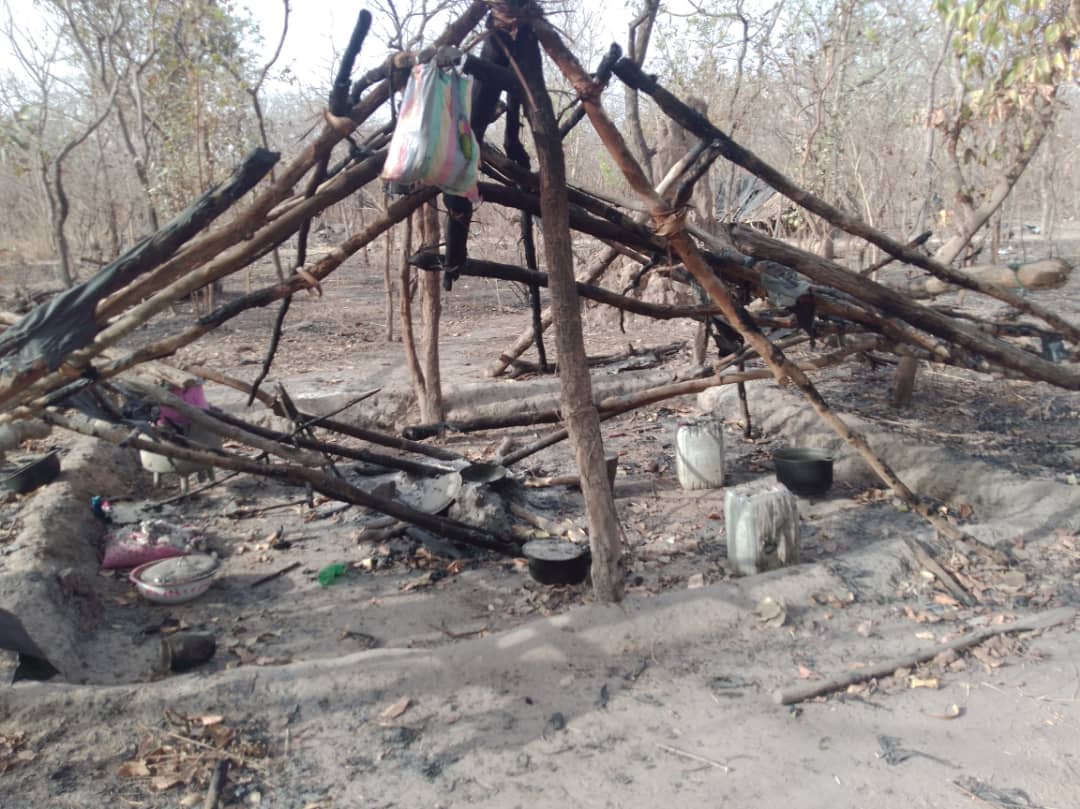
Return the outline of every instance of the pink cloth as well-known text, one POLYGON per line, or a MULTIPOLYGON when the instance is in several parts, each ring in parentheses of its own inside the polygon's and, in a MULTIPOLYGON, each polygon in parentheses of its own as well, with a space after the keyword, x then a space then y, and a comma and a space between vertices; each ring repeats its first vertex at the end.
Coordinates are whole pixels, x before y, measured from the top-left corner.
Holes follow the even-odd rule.
MULTIPOLYGON (((209 404, 206 398, 203 385, 199 384, 183 389, 173 388, 169 391, 178 396, 189 405, 202 410, 209 410, 209 404)), ((157 426, 165 426, 169 424, 182 428, 191 425, 191 420, 170 407, 162 405, 160 409, 160 417, 157 422, 157 426)))

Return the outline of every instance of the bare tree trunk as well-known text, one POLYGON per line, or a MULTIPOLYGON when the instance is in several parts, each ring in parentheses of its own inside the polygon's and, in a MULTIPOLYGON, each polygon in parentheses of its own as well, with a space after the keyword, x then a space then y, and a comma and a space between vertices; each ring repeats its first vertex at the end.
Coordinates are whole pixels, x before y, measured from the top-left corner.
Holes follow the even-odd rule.
POLYGON ((40 171, 41 178, 48 202, 50 231, 53 242, 58 255, 59 264, 57 270, 59 280, 67 287, 73 286, 75 282, 71 265, 70 248, 66 235, 65 226, 69 211, 69 203, 62 184, 62 163, 58 160, 47 162, 43 159, 40 171))
POLYGON ((608 482, 598 411, 594 405, 583 337, 579 301, 575 285, 564 157, 553 107, 543 79, 543 67, 538 44, 531 30, 518 33, 516 48, 531 99, 526 106, 540 168, 541 188, 540 200, 545 254, 549 275, 551 307, 556 331, 562 409, 575 454, 588 515, 592 563, 591 571, 594 594, 600 602, 619 601, 622 595, 620 530, 611 487, 608 482))
MULTIPOLYGON (((149 230, 155 233, 159 228, 159 217, 153 198, 151 190, 151 185, 146 166, 145 152, 140 154, 134 143, 127 120, 122 108, 118 106, 116 110, 117 119, 124 144, 134 169, 143 195, 144 209, 149 230)), ((137 76, 132 79, 133 83, 139 81, 137 76)))
MULTIPOLYGON (((639 66, 643 65, 660 4, 659 0, 643 0, 642 10, 629 26, 628 39, 628 57, 639 66)), ((627 114, 631 136, 640 163, 651 183, 653 178, 652 165, 653 153, 646 141, 641 121, 638 91, 628 85, 624 85, 627 114)))
MULTIPOLYGON (((439 359, 439 326, 441 315, 441 272, 424 272, 420 278, 422 349, 422 365, 425 384, 422 397, 418 391, 422 419, 427 423, 441 422, 444 416, 439 359)), ((440 231, 437 204, 431 201, 421 210, 422 238, 421 250, 437 252, 440 240, 440 231)))
POLYGON ((384 337, 387 342, 392 342, 394 338, 393 325, 394 315, 393 292, 393 283, 391 269, 393 246, 393 230, 389 229, 384 236, 385 246, 384 277, 385 293, 385 328, 384 337))
POLYGON ((974 191, 966 181, 961 166, 961 146, 958 140, 958 133, 953 133, 948 142, 948 150, 951 166, 951 173, 958 189, 956 194, 957 224, 956 233, 934 253, 934 259, 942 264, 949 264, 960 254, 970 241, 1002 205, 1038 151, 1040 145, 1051 128, 1056 114, 1052 99, 1046 105, 1038 119, 1034 121, 1025 143, 1016 149, 1009 164, 998 174, 989 190, 978 204, 974 198, 974 191))

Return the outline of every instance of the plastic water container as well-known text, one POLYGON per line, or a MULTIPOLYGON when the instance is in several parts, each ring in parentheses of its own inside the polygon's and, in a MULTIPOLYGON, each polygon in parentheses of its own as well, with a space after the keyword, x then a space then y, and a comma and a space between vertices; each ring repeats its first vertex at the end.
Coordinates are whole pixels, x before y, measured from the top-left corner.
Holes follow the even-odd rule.
POLYGON ((722 488, 724 484, 724 446, 722 421, 713 415, 695 422, 680 424, 676 434, 676 473, 681 486, 687 490, 722 488))
POLYGON ((798 563, 799 557, 799 521, 797 497, 781 484, 769 481, 760 481, 728 489, 725 495, 724 513, 728 558, 737 575, 750 575, 798 563))

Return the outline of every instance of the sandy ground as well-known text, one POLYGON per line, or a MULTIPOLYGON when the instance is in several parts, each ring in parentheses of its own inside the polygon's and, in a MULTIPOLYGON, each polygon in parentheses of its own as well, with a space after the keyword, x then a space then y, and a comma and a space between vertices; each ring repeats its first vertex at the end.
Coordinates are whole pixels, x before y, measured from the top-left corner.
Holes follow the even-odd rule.
MULTIPOLYGON (((409 536, 371 544, 357 538, 376 515, 326 502, 304 505, 304 492, 242 477, 154 511, 162 519, 195 524, 225 564, 208 595, 186 606, 160 607, 141 601, 122 575, 98 572, 95 541, 105 528, 86 508, 94 493, 133 507, 175 496, 176 480, 157 490, 125 452, 56 435, 40 444, 65 446, 65 471, 57 484, 0 505, 0 605, 17 612, 73 684, 21 684, 0 692, 0 807, 201 806, 214 767, 230 761, 224 805, 288 807, 538 806, 637 807, 675 799, 694 805, 1071 807, 1080 781, 1080 639, 1074 614, 1047 632, 999 638, 796 707, 778 707, 773 690, 814 682, 1027 615, 1080 606, 1080 419, 1080 398, 1042 386, 978 379, 952 369, 924 369, 914 407, 896 412, 886 403, 890 369, 852 365, 824 376, 822 388, 909 482, 979 537, 1009 551, 1009 569, 965 557, 949 560, 982 604, 961 608, 909 557, 903 537, 932 538, 924 521, 898 510, 860 463, 840 451, 836 485, 825 499, 800 499, 802 564, 746 579, 732 578, 724 544, 723 491, 683 492, 674 477, 672 442, 677 421, 703 407, 725 414, 729 485, 771 476, 770 450, 787 442, 841 447, 792 393, 764 383, 750 388, 756 439, 743 440, 733 393, 676 400, 607 423, 604 444, 621 455, 615 494, 628 550, 627 600, 616 608, 591 604, 587 589, 538 586, 516 560, 429 550, 409 536), (164 674, 160 658, 161 636, 188 630, 211 632, 219 645, 213 661, 186 675, 164 674), (315 574, 333 561, 351 564, 344 581, 321 588, 315 574), (766 597, 783 606, 782 620, 762 620, 766 597), (281 578, 253 587, 257 579, 294 564, 281 578)), ((367 412, 403 423, 401 345, 382 341, 379 274, 352 266, 328 288, 328 299, 297 298, 273 376, 312 408, 369 387, 384 387, 384 403, 367 412)), ((448 389, 476 387, 491 359, 528 321, 515 292, 469 279, 447 299, 443 352, 448 389)), ((273 311, 250 313, 178 358, 249 378, 255 375, 273 311)), ((629 322, 627 336, 594 310, 586 317, 591 354, 691 338, 691 327, 629 322)), ((492 495, 526 505, 579 537, 585 527, 579 496, 572 488, 532 489, 513 483, 492 495)), ((565 443, 529 459, 521 473, 556 474, 574 471, 565 443)), ((488 457, 503 435, 480 434, 439 440, 475 458, 488 457)), ((551 383, 503 382, 503 400, 551 383)), ((1077 280, 1063 293, 1038 293, 1046 301, 1077 300, 1077 280)), ((238 412, 235 397, 211 386, 211 399, 238 412)), ((524 443, 547 428, 511 430, 524 443)), ((685 366, 685 353, 650 374, 685 366)))

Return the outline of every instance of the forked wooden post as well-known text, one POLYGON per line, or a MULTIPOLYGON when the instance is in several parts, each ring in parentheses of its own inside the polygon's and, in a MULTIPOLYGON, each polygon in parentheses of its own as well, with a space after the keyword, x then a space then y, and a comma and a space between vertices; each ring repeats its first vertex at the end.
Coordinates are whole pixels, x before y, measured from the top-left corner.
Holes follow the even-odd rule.
POLYGON ((592 562, 591 573, 595 597, 602 602, 619 601, 623 591, 620 532, 612 491, 608 480, 598 412, 593 402, 591 383, 584 344, 579 302, 575 284, 565 165, 557 121, 545 83, 539 45, 529 29, 520 29, 511 46, 527 91, 524 105, 533 135, 540 171, 540 205, 543 224, 543 240, 551 293, 551 309, 555 326, 563 415, 573 444, 588 516, 592 562))
MULTIPOLYGON (((596 132, 634 190, 647 202, 659 232, 667 236, 670 246, 720 309, 725 318, 764 360, 778 382, 790 381, 798 387, 821 418, 849 444, 853 447, 882 480, 912 509, 929 521, 939 532, 955 540, 966 540, 963 534, 920 501, 895 473, 871 448, 863 436, 855 432, 829 407, 806 374, 760 331, 742 307, 738 306, 724 283, 714 274, 697 247, 686 232, 682 212, 673 210, 654 190, 629 150, 620 132, 604 111, 593 81, 536 7, 531 6, 528 20, 548 54, 574 87, 596 132)), ((963 590, 954 582, 944 582, 952 589, 963 590)))

